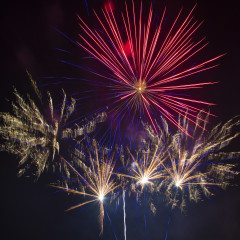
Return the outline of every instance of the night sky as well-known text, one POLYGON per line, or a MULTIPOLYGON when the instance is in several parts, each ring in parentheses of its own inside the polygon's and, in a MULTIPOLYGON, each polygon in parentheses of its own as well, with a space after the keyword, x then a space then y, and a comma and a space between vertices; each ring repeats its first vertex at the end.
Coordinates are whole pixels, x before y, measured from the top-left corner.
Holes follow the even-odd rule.
MULTIPOLYGON (((31 91, 25 70, 30 72, 35 80, 44 85, 47 81, 41 77, 54 76, 81 76, 85 74, 79 69, 60 63, 57 59, 66 57, 58 52, 56 48, 65 49, 75 54, 70 58, 76 63, 81 64, 80 57, 87 56, 85 52, 54 29, 58 29, 72 39, 77 41, 79 30, 76 14, 80 16, 93 27, 96 20, 93 15, 94 8, 98 13, 105 2, 101 0, 57 1, 48 0, 26 2, 8 0, 1 7, 1 39, 2 43, 1 60, 1 111, 9 111, 11 105, 6 99, 12 99, 13 84, 22 93, 31 91)), ((85 239, 99 239, 98 216, 98 205, 94 204, 68 212, 64 212, 68 207, 78 203, 78 197, 64 193, 53 194, 53 190, 48 187, 49 183, 55 180, 55 176, 50 172, 44 173, 36 183, 28 178, 17 178, 17 161, 15 157, 5 153, 1 153, 1 166, 0 170, 1 188, 1 224, 0 239, 6 240, 25 239, 45 240, 50 239, 66 240, 85 239)), ((224 191, 219 190, 214 197, 198 203, 192 203, 187 206, 187 211, 184 215, 177 209, 172 211, 160 201, 155 217, 147 207, 137 205, 133 196, 126 199, 127 222, 127 239, 135 239, 164 240, 170 214, 171 218, 168 233, 168 240, 182 239, 187 240, 221 240, 240 239, 240 179, 238 175, 233 182, 233 186, 224 191), (146 214, 146 231, 144 221, 144 210, 146 214)), ((195 19, 204 20, 204 24, 195 35, 200 40, 204 35, 210 43, 206 49, 199 55, 200 59, 211 58, 223 53, 227 54, 217 62, 221 64, 215 69, 202 73, 198 78, 204 81, 219 81, 217 85, 205 87, 197 97, 218 104, 210 109, 217 117, 211 119, 211 126, 240 114, 239 102, 240 34, 240 3, 236 0, 199 0, 194 13, 195 19)), ((118 209, 112 204, 105 208, 111 219, 111 225, 106 214, 103 239, 114 239, 113 228, 118 239, 123 239, 123 215, 121 202, 118 209)), ((174 18, 182 6, 186 15, 197 1, 177 0, 155 0, 154 12, 161 15, 164 6, 167 5, 167 16, 174 18)), ((52 91, 63 88, 70 92, 77 87, 84 88, 82 83, 73 86, 69 83, 61 86, 51 85, 42 88, 45 92, 48 88, 52 91)), ((227 149, 231 151, 240 150, 240 137, 227 149)), ((124 1, 115 1, 115 12, 122 8, 124 1)), ((149 1, 143 0, 145 4, 149 1)))

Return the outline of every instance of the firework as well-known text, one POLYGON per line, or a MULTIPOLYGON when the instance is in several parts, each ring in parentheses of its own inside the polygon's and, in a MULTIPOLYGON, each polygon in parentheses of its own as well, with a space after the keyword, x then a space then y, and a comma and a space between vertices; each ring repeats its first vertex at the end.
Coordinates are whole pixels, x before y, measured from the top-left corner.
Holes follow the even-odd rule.
POLYGON ((101 150, 97 145, 97 143, 94 139, 93 144, 93 149, 89 150, 88 159, 91 166, 88 166, 82 161, 79 162, 79 169, 81 169, 82 173, 75 168, 69 163, 63 159, 67 164, 70 169, 74 172, 77 178, 78 188, 81 188, 81 190, 76 190, 65 187, 58 186, 52 185, 51 186, 65 191, 71 193, 84 196, 90 198, 90 200, 85 201, 77 205, 70 207, 67 211, 74 209, 93 202, 98 202, 100 206, 99 222, 101 231, 100 232, 100 236, 103 232, 104 208, 103 202, 114 190, 120 186, 116 184, 113 173, 114 168, 115 164, 114 155, 113 153, 109 158, 109 150, 102 148, 101 150))
MULTIPOLYGON (((193 20, 192 12, 194 7, 190 12, 185 19, 181 22, 181 10, 173 22, 167 34, 163 32, 166 9, 164 11, 160 21, 156 27, 153 17, 153 9, 151 4, 147 20, 144 22, 142 2, 138 15, 133 0, 132 2, 132 12, 125 2, 125 13, 122 13, 121 24, 117 21, 110 4, 102 10, 103 18, 95 13, 101 29, 92 29, 79 17, 83 34, 80 35, 81 41, 77 43, 100 62, 109 70, 109 75, 97 73, 98 77, 108 78, 107 95, 115 95, 114 99, 111 100, 112 106, 111 111, 114 117, 122 119, 129 110, 132 118, 144 114, 148 117, 155 131, 158 132, 152 116, 161 115, 184 132, 187 131, 176 121, 176 116, 184 115, 187 110, 186 118, 191 122, 197 124, 196 120, 200 109, 197 105, 213 105, 210 103, 177 95, 181 91, 199 88, 214 82, 190 83, 186 83, 185 78, 190 77, 198 73, 212 68, 216 66, 213 62, 221 56, 210 59, 190 67, 186 67, 190 59, 203 49, 206 45, 203 40, 195 42, 191 39, 202 23, 193 20), (111 88, 109 88, 109 80, 111 83, 111 88)), ((205 119, 199 119, 198 123, 203 123, 205 119)))
POLYGON ((134 186, 136 185, 140 185, 141 187, 141 193, 145 185, 151 185, 153 186, 155 181, 165 177, 164 168, 164 163, 168 157, 166 149, 164 144, 163 143, 161 138, 160 138, 157 143, 154 147, 150 148, 150 143, 148 146, 146 150, 142 149, 137 153, 137 157, 135 158, 132 153, 128 150, 129 154, 131 157, 132 161, 131 166, 129 170, 129 174, 119 174, 117 175, 129 178, 130 178, 134 180, 134 186), (151 148, 156 148, 154 149, 151 148))
MULTIPOLYGON (((232 169, 236 166, 233 164, 227 164, 224 160, 238 156, 239 156, 239 153, 218 152, 230 143, 230 141, 237 137, 240 133, 232 134, 233 128, 240 124, 240 120, 232 119, 223 125, 219 124, 207 133, 204 128, 200 129, 196 127, 193 131, 192 138, 180 131, 177 132, 173 135, 170 134, 166 121, 164 121, 164 128, 166 143, 168 146, 168 158, 169 163, 164 170, 168 175, 160 182, 156 188, 157 190, 164 189, 167 198, 175 207, 178 203, 183 211, 186 204, 186 198, 196 202, 201 199, 202 194, 208 197, 213 195, 212 191, 215 186, 224 188, 229 184, 229 180, 238 173, 232 169), (181 194, 182 200, 177 199, 181 194)), ((182 122, 183 127, 189 131, 189 122, 186 118, 180 119, 179 122, 182 122)), ((157 141, 158 137, 153 131, 148 128, 149 136, 155 141, 157 141)))
POLYGON ((7 113, 0 113, 2 123, 0 130, 1 136, 5 143, 1 145, 1 150, 7 151, 10 153, 15 154, 20 158, 18 175, 21 176, 27 172, 30 173, 34 172, 36 179, 40 176, 44 170, 50 166, 54 169, 57 167, 68 172, 65 164, 55 160, 56 155, 59 155, 60 145, 60 140, 65 139, 69 136, 73 138, 82 135, 91 131, 95 128, 97 122, 105 120, 104 113, 98 116, 83 126, 75 126, 74 129, 66 128, 66 122, 73 112, 75 107, 75 100, 71 98, 71 102, 67 105, 65 92, 62 89, 63 95, 63 100, 60 108, 58 111, 54 109, 51 95, 48 91, 48 100, 47 107, 44 107, 43 97, 36 84, 29 73, 28 74, 34 90, 36 94, 38 102, 40 102, 40 107, 38 107, 35 101, 30 96, 26 99, 20 95, 16 89, 14 89, 14 94, 16 98, 16 102, 12 104, 13 114, 7 113))

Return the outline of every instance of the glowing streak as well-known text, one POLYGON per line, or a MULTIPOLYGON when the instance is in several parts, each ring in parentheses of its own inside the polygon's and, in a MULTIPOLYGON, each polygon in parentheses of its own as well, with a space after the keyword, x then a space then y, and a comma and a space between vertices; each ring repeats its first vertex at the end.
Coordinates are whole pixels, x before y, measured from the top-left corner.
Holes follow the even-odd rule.
POLYGON ((181 180, 177 180, 175 184, 177 187, 181 187, 180 186, 182 182, 181 180))
MULTIPOLYGON (((166 121, 163 118, 164 126, 160 131, 164 133, 159 136, 163 138, 163 142, 167 143, 167 150, 169 162, 167 165, 163 163, 161 164, 162 168, 165 173, 159 186, 160 187, 166 188, 167 199, 169 199, 169 203, 179 204, 183 210, 186 202, 185 199, 187 197, 191 200, 197 202, 203 194, 208 197, 213 195, 210 186, 224 187, 229 184, 229 180, 238 173, 232 170, 235 164, 225 164, 218 160, 223 156, 227 156, 228 159, 233 153, 227 153, 219 152, 219 150, 226 146, 232 140, 237 137, 239 133, 232 134, 233 128, 240 125, 240 121, 234 118, 222 125, 218 125, 208 132, 205 132, 207 121, 205 121, 204 128, 201 128, 196 125, 191 137, 181 131, 177 131, 174 135, 168 132, 169 128, 166 121), (175 201, 173 198, 176 192, 182 195, 182 200, 175 201), (182 192, 178 191, 179 188, 182 192)), ((190 120, 186 117, 179 117, 179 121, 184 129, 189 129, 189 124, 190 120)), ((149 136, 154 139, 160 138, 148 127, 149 136)), ((237 156, 240 153, 236 153, 237 156)))
POLYGON ((151 4, 146 22, 142 17, 142 2, 140 5, 139 14, 136 14, 136 8, 132 0, 132 11, 129 10, 125 1, 125 13, 122 13, 123 31, 122 32, 111 8, 106 6, 102 11, 103 15, 102 19, 95 11, 96 17, 102 28, 101 31, 93 30, 79 17, 81 27, 84 33, 80 35, 81 40, 78 44, 105 66, 114 74, 108 79, 113 81, 112 89, 116 92, 115 96, 117 100, 112 112, 120 112, 124 116, 126 110, 125 105, 127 104, 134 113, 138 111, 143 112, 149 119, 156 132, 158 131, 153 120, 153 114, 160 114, 182 131, 190 135, 176 120, 176 115, 185 113, 190 121, 194 123, 198 121, 198 125, 202 124, 201 119, 197 119, 197 115, 201 108, 191 106, 194 104, 203 105, 212 105, 211 103, 179 97, 172 93, 178 91, 200 88, 206 85, 214 84, 216 82, 210 82, 186 84, 184 79, 217 66, 218 65, 212 63, 224 55, 221 55, 199 63, 194 66, 186 68, 185 66, 193 56, 204 49, 208 45, 203 43, 204 38, 196 42, 193 41, 193 36, 202 24, 194 21, 192 15, 195 5, 184 20, 180 23, 181 10, 173 22, 168 33, 164 36, 162 28, 165 17, 166 9, 164 9, 161 19, 157 26, 153 25, 153 8, 151 4))
POLYGON ((143 154, 139 160, 135 159, 135 158, 129 150, 130 157, 131 156, 134 163, 133 165, 132 163, 133 168, 131 168, 132 173, 131 175, 123 174, 117 174, 124 177, 130 178, 135 180, 137 185, 141 185, 143 191, 145 184, 149 184, 153 185, 153 180, 158 180, 165 177, 164 173, 165 172, 161 170, 161 168, 165 169, 164 164, 167 158, 166 154, 165 145, 160 139, 154 151, 150 151, 149 147, 146 152, 142 152, 143 154))
POLYGON ((123 205, 124 219, 124 239, 126 240, 127 239, 126 236, 126 217, 125 202, 125 190, 123 190, 123 205))
MULTIPOLYGON (((65 138, 64 132, 69 130, 64 125, 74 110, 75 104, 75 100, 72 98, 69 109, 66 106, 67 98, 63 89, 61 94, 63 97, 60 107, 58 117, 56 113, 57 111, 54 106, 54 102, 49 91, 45 97, 45 99, 48 103, 47 110, 48 108, 48 113, 41 110, 46 109, 43 99, 43 93, 41 93, 35 81, 33 80, 31 75, 27 72, 29 78, 38 101, 35 102, 29 95, 26 99, 18 93, 18 91, 14 88, 14 94, 16 98, 15 102, 12 103, 12 114, 8 113, 0 113, 0 139, 5 140, 3 149, 1 142, 0 149, 8 151, 10 153, 18 155, 19 159, 19 168, 18 175, 19 177, 23 175, 27 172, 32 174, 35 178, 39 178, 45 169, 53 165, 52 169, 60 166, 58 161, 55 159, 59 154, 60 147, 59 142, 60 135, 65 138), (29 171, 31 165, 35 166, 29 171)), ((62 167, 60 171, 64 172, 65 167, 62 167)))
POLYGON ((141 184, 145 184, 148 183, 148 179, 149 181, 148 177, 144 176, 141 180, 141 182, 140 180, 141 184))
POLYGON ((99 197, 100 202, 103 202, 104 198, 104 195, 103 194, 99 194, 98 199, 99 197))
POLYGON ((94 153, 94 157, 89 151, 89 157, 90 167, 88 167, 83 163, 81 163, 81 167, 84 174, 82 174, 67 161, 63 158, 61 158, 76 175, 84 184, 88 193, 63 187, 51 185, 51 186, 56 188, 65 190, 66 192, 87 196, 94 199, 79 204, 75 206, 71 207, 66 211, 71 210, 92 202, 99 201, 100 205, 99 223, 101 231, 100 232, 100 236, 103 232, 104 209, 103 202, 105 196, 111 193, 120 186, 115 184, 113 177, 113 170, 115 165, 114 156, 110 156, 106 153, 100 154, 95 140, 93 140, 95 146, 94 153), (104 159, 107 157, 109 159, 104 159))

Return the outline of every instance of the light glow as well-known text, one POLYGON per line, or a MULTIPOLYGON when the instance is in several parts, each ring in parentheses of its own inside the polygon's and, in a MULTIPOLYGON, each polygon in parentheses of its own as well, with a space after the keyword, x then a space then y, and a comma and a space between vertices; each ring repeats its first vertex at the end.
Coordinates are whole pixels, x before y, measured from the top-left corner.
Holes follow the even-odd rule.
MULTIPOLYGON (((213 84, 216 82, 203 82, 197 83, 185 82, 185 79, 206 70, 211 69, 217 66, 214 62, 223 55, 200 62, 194 66, 188 61, 208 45, 204 42, 204 38, 195 42, 193 36, 202 24, 194 20, 192 14, 195 7, 191 10, 187 16, 181 20, 182 13, 180 12, 170 26, 168 31, 163 30, 163 26, 166 19, 166 8, 163 12, 158 23, 154 23, 154 15, 153 6, 151 3, 146 20, 142 16, 143 6, 141 2, 139 9, 135 5, 133 0, 131 8, 125 1, 125 10, 122 14, 122 19, 118 22, 113 10, 106 5, 102 12, 102 15, 95 13, 98 22, 101 26, 101 30, 92 29, 78 16, 80 21, 79 24, 82 30, 78 44, 108 69, 111 73, 110 79, 107 73, 103 77, 113 81, 113 89, 117 89, 117 94, 114 94, 116 105, 113 112, 114 116, 118 112, 118 116, 123 115, 131 108, 134 113, 143 113, 150 121, 156 133, 158 133, 153 117, 158 113, 186 134, 191 135, 178 122, 175 118, 179 115, 184 116, 191 122, 201 127, 206 121, 198 115, 204 105, 214 105, 214 104, 187 97, 181 96, 181 91, 201 88, 207 85, 213 84)), ((201 113, 208 114, 205 110, 201 113)))
POLYGON ((136 84, 134 84, 137 91, 137 93, 141 94, 146 93, 146 82, 141 80, 138 81, 134 83, 136 84))
POLYGON ((177 180, 175 183, 176 187, 180 187, 182 183, 182 180, 177 180))
POLYGON ((101 192, 98 197, 101 202, 103 202, 104 198, 104 196, 101 192))
POLYGON ((148 183, 148 179, 149 180, 147 176, 144 176, 141 180, 141 184, 144 184, 148 183))

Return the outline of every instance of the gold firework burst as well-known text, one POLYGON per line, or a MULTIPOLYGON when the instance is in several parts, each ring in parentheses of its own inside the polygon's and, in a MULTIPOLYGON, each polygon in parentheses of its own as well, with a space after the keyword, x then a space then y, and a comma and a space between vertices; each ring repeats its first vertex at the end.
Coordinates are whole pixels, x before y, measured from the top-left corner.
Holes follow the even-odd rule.
POLYGON ((103 113, 98 115, 86 124, 81 126, 75 124, 73 129, 67 128, 65 124, 75 109, 75 101, 72 97, 70 103, 67 104, 65 91, 62 90, 63 99, 59 109, 54 109, 53 101, 50 92, 47 92, 47 105, 43 100, 42 94, 39 90, 35 81, 33 81, 32 76, 27 72, 37 97, 38 105, 28 94, 27 99, 20 95, 16 89, 14 89, 14 94, 16 98, 16 101, 12 103, 12 114, 8 113, 0 113, 0 117, 2 124, 0 128, 0 134, 4 142, 1 146, 1 150, 17 155, 20 158, 18 175, 21 176, 27 173, 33 175, 33 173, 37 179, 41 175, 43 171, 51 166, 54 171, 56 167, 61 171, 65 172, 69 178, 69 173, 65 163, 60 161, 56 161, 55 156, 59 155, 61 140, 69 138, 74 139, 91 131, 95 128, 97 123, 105 120, 106 114, 103 113))
MULTIPOLYGON (((0 116, 3 123, 0 129, 0 134, 5 141, 0 150, 5 150, 13 154, 16 154, 20 159, 19 164, 20 168, 18 173, 19 177, 31 169, 35 174, 37 179, 41 175, 45 168, 49 168, 50 162, 54 162, 55 155, 59 153, 59 149, 58 134, 60 125, 67 121, 68 118, 74 109, 75 101, 76 100, 72 99, 70 107, 66 109, 65 107, 66 101, 66 95, 63 90, 63 99, 59 117, 55 117, 52 98, 50 93, 48 92, 48 106, 50 118, 48 118, 43 114, 41 110, 29 95, 26 99, 18 93, 19 92, 14 88, 14 94, 16 98, 16 102, 12 104, 13 114, 7 113, 0 113, 0 116)), ((42 95, 36 84, 32 79, 31 75, 28 73, 32 84, 39 101, 43 105, 42 95)))
POLYGON ((119 174, 117 175, 129 178, 130 178, 134 180, 134 185, 141 185, 141 191, 143 190, 144 186, 149 184, 153 185, 155 180, 158 180, 165 177, 164 164, 167 158, 165 147, 162 141, 162 139, 159 139, 157 144, 156 145, 154 150, 151 149, 150 144, 148 145, 147 150, 143 150, 141 149, 136 158, 134 157, 132 153, 128 149, 129 154, 131 157, 132 161, 130 170, 130 174, 119 174))
MULTIPOLYGON (((239 156, 239 153, 235 152, 236 153, 218 152, 230 143, 235 138, 240 134, 238 133, 232 135, 233 128, 239 125, 240 121, 233 118, 223 125, 219 124, 213 128, 210 132, 205 131, 206 123, 203 128, 195 127, 191 138, 181 131, 176 132, 173 136, 169 133, 167 123, 163 120, 164 124, 163 131, 165 131, 165 142, 168 143, 168 159, 169 163, 165 169, 167 175, 158 185, 157 190, 164 188, 167 199, 174 205, 179 204, 182 210, 186 204, 186 198, 196 202, 201 199, 202 194, 208 197, 212 195, 211 187, 216 186, 224 188, 225 186, 229 184, 229 181, 237 172, 233 170, 235 164, 228 164, 222 160, 235 156, 239 156), (178 199, 178 195, 182 196, 181 200, 178 199)), ((185 128, 189 130, 189 124, 188 119, 184 118, 179 120, 185 128)), ((148 128, 149 136, 156 141, 157 137, 153 131, 148 128)))
POLYGON ((71 193, 85 196, 90 198, 90 200, 85 201, 77 205, 73 206, 66 210, 67 211, 74 209, 93 202, 98 202, 100 206, 99 222, 100 224, 100 234, 104 233, 103 232, 104 207, 103 203, 107 196, 120 186, 116 184, 114 177, 113 171, 115 166, 114 153, 109 157, 109 150, 102 148, 98 147, 96 142, 94 139, 93 144, 93 150, 89 149, 88 156, 90 167, 81 161, 80 164, 81 171, 79 171, 69 163, 63 159, 66 163, 68 165, 69 169, 73 171, 78 180, 80 190, 69 189, 68 187, 64 187, 53 185, 51 186, 65 191, 71 193))

